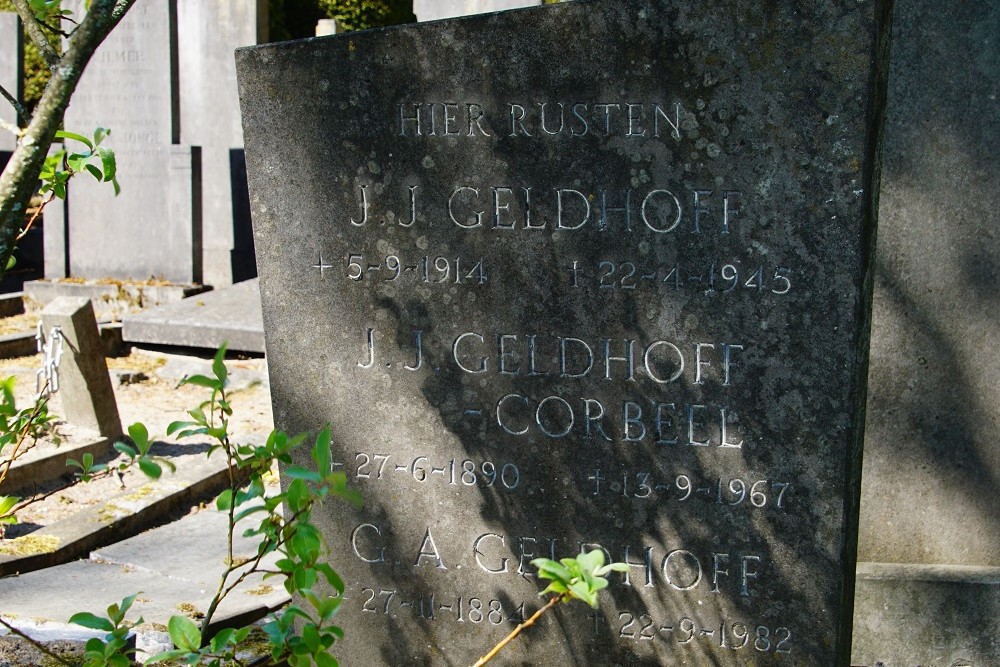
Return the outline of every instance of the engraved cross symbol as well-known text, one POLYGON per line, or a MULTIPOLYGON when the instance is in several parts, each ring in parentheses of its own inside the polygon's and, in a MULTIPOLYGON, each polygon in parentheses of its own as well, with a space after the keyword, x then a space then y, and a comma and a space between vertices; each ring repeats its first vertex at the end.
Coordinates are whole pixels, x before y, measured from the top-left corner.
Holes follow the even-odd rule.
POLYGON ((320 269, 321 276, 324 276, 325 269, 329 268, 333 268, 333 265, 325 263, 323 259, 322 253, 320 250, 318 263, 312 266, 312 268, 320 269))

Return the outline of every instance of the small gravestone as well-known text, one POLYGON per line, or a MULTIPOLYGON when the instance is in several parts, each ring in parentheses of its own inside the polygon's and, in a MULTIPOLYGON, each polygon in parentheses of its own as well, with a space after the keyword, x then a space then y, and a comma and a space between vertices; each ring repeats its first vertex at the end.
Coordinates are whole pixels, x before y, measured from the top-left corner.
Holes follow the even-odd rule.
POLYGON ((549 7, 239 50, 237 57, 275 423, 293 432, 333 424, 333 459, 365 497, 363 510, 328 504, 317 518, 348 591, 339 618, 347 637, 333 649, 347 664, 469 664, 544 603, 531 560, 599 548, 630 566, 626 576, 615 575, 596 612, 579 603, 553 612, 501 654, 507 664, 847 665, 849 657, 878 150, 888 6, 881 3, 605 1, 549 7))
MULTIPOLYGON (((65 116, 66 129, 90 136, 98 126, 113 130, 106 144, 115 150, 122 193, 116 197, 110 185, 85 176, 73 180, 65 212, 68 217, 68 266, 59 261, 52 271, 85 278, 117 277, 143 279, 156 276, 177 282, 201 282, 201 225, 200 154, 190 146, 176 145, 180 138, 178 76, 171 49, 176 37, 176 14, 172 2, 143 1, 137 2, 106 40, 99 46, 82 77, 65 116)), ((55 236, 46 239, 46 251, 58 254, 61 227, 57 222, 55 236)), ((82 2, 71 7, 82 12, 82 2)), ((48 272, 47 277, 62 277, 48 272)))
POLYGON ((90 299, 83 297, 58 297, 42 310, 41 318, 47 336, 52 336, 53 328, 58 328, 61 339, 61 354, 57 368, 58 386, 49 388, 58 392, 62 402, 61 416, 70 424, 92 430, 107 438, 119 438, 123 432, 115 398, 105 359, 104 348, 90 299))
MULTIPOLYGON (((0 12, 0 85, 17 100, 21 100, 23 57, 23 49, 19 19, 14 12, 0 12)), ((11 126, 15 127, 19 125, 15 109, 6 99, 0 98, 0 155, 0 170, 6 162, 7 155, 15 149, 16 136, 11 130, 11 126)))

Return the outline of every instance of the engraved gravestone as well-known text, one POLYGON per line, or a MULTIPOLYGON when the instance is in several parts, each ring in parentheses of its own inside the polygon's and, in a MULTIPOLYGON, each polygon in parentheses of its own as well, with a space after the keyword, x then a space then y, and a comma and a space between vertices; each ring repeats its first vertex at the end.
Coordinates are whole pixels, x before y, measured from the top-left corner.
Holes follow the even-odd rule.
POLYGON ((503 653, 507 664, 848 665, 872 253, 888 3, 611 1, 578 3, 243 49, 236 53, 276 424, 293 432, 333 423, 333 459, 366 498, 361 510, 333 503, 317 518, 348 593, 339 617, 347 635, 333 650, 347 665, 469 664, 544 603, 531 560, 599 548, 630 566, 626 576, 615 575, 596 612, 579 603, 551 613, 503 653))
POLYGON ((47 252, 61 257, 67 243, 69 264, 58 262, 46 277, 60 278, 59 272, 80 277, 147 278, 154 275, 178 282, 201 281, 201 224, 200 151, 197 147, 178 145, 179 127, 177 64, 172 52, 176 47, 176 1, 139 0, 97 50, 81 79, 64 119, 67 129, 89 136, 98 127, 112 128, 106 144, 115 150, 122 193, 116 197, 110 185, 91 178, 74 179, 65 209, 68 217, 68 239, 60 222, 46 224, 47 252))

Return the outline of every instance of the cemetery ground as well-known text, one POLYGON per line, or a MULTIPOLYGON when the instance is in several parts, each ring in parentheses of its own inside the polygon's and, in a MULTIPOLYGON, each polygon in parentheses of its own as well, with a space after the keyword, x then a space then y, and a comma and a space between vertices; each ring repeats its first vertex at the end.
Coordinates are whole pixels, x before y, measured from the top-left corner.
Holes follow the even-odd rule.
MULTIPOLYGON (((208 389, 179 383, 185 376, 210 372, 210 351, 131 349, 107 360, 123 429, 138 421, 146 425, 155 444, 152 452, 176 465, 176 473, 165 470, 160 480, 152 481, 136 469, 104 476, 85 483, 66 469, 67 474, 34 487, 39 500, 18 513, 19 524, 7 527, 6 539, 0 541, 0 591, 4 619, 64 637, 71 636, 65 623, 72 614, 84 610, 97 612, 128 595, 139 594, 130 617, 142 615, 146 622, 137 634, 140 649, 157 652, 169 616, 180 613, 199 619, 226 563, 226 514, 215 509, 213 499, 227 481, 221 456, 206 457, 207 443, 196 438, 181 440, 164 436, 169 423, 187 418, 186 412, 207 399, 208 389), (64 542, 48 557, 31 559, 32 551, 51 551, 54 540, 64 542)), ((230 427, 235 442, 262 443, 273 427, 265 362, 261 356, 230 354, 227 360, 235 412, 230 427)), ((241 586, 228 609, 221 609, 223 622, 244 623, 288 601, 282 587, 256 578, 241 586)), ((17 377, 15 391, 18 408, 32 404, 41 355, 35 355, 0 360, 0 375, 17 377)), ((63 408, 59 391, 50 400, 49 411, 57 417, 58 446, 49 440, 39 442, 35 457, 54 452, 64 462, 70 449, 93 434, 58 420, 63 408)), ((237 541, 234 558, 256 552, 253 540, 237 541)), ((14 327, 31 319, 31 314, 0 319, 0 326, 14 327)), ((5 664, 5 649, 0 645, 0 666, 5 664)), ((125 459, 121 456, 108 462, 111 468, 125 459)), ((277 489, 277 474, 269 482, 277 489)))

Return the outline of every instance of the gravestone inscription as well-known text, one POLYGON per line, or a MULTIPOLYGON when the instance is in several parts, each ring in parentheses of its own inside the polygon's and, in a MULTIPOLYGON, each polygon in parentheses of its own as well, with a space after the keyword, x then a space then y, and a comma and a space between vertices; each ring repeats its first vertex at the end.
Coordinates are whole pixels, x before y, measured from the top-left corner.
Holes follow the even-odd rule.
POLYGON ((557 610, 506 651, 510 664, 848 665, 880 118, 889 7, 884 3, 687 2, 610 1, 578 3, 239 50, 237 56, 253 217, 276 424, 293 432, 333 423, 333 459, 366 498, 362 510, 331 505, 318 520, 348 592, 339 616, 347 637, 333 649, 348 665, 469 664, 544 603, 531 560, 600 548, 630 569, 613 580, 597 611, 582 605, 557 610))

